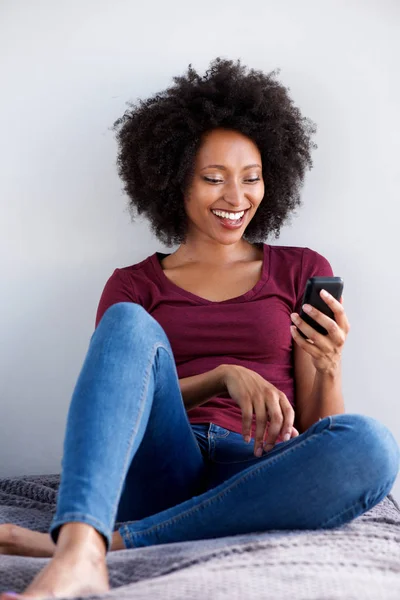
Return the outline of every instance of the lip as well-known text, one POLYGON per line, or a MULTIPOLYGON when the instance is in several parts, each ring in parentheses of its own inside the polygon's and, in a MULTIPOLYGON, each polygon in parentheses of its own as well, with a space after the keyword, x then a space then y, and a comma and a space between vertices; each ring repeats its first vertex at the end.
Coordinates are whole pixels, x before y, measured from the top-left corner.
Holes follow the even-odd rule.
MULTIPOLYGON (((219 221, 220 225, 226 229, 232 230, 239 229, 240 229, 244 223, 246 219, 246 213, 248 212, 249 208, 244 210, 243 218, 242 216, 239 223, 229 224, 225 223, 218 217, 213 213, 211 209, 210 210, 214 217, 219 221)), ((241 211, 228 211, 231 212, 243 212, 241 211)), ((220 210, 218 209, 213 209, 216 210, 220 210)))
POLYGON ((239 213, 243 211, 245 212, 251 209, 250 208, 249 206, 247 209, 243 209, 235 211, 224 209, 217 208, 211 209, 210 210, 212 213, 212 210, 217 210, 230 213, 235 213, 233 214, 239 213))

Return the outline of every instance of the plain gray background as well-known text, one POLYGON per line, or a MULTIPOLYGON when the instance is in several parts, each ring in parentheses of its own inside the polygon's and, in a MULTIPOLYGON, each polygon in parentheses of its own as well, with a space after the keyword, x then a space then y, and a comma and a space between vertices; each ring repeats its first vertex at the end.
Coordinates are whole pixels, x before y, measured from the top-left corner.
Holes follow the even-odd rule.
MULTIPOLYGON (((191 63, 203 73, 215 56, 242 60, 244 64, 267 71, 281 67, 280 78, 301 110, 318 124, 313 170, 308 173, 302 196, 303 206, 277 239, 269 238, 268 243, 309 247, 323 254, 331 263, 335 274, 344 278, 344 304, 351 326, 343 354, 343 385, 346 410, 373 416, 387 425, 400 443, 399 352, 400 321, 397 315, 399 292, 399 104, 400 10, 398 1, 290 0, 271 1, 203 0, 200 4, 184 1, 81 0, 5 1, 0 2, 0 199, 0 255, 1 259, 0 350, 0 476, 59 472, 67 409, 94 328, 95 314, 104 284, 115 268, 138 262, 157 250, 169 252, 151 235, 146 221, 131 222, 116 170, 116 142, 110 127, 126 108, 126 101, 146 97, 164 88, 191 63)), ((399 477, 392 492, 400 499, 399 477)))

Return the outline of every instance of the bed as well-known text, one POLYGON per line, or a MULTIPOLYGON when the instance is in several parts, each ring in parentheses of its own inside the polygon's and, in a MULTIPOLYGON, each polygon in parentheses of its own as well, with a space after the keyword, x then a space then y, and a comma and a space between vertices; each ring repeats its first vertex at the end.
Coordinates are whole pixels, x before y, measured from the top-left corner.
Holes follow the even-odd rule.
MULTIPOLYGON (((344 600, 400 600, 400 508, 390 493, 375 507, 351 522, 331 530, 300 530, 259 532, 207 540, 190 541, 132 549, 109 553, 107 559, 109 569, 111 590, 106 595, 90 597, 137 600, 173 600, 177 599, 198 600, 209 598, 240 600, 267 598, 283 600, 344 600)), ((37 475, 0 479, 0 523, 10 522, 42 532, 47 532, 54 511, 60 475, 37 475)), ((0 555, 0 591, 11 590, 21 592, 50 559, 0 555)))

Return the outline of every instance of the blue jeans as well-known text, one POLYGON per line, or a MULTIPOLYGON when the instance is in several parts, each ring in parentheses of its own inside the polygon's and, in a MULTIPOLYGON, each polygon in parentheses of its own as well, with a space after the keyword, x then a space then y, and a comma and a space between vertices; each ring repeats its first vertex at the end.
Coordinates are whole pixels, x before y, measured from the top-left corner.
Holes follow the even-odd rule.
POLYGON ((254 456, 254 440, 247 445, 241 435, 214 424, 190 424, 183 401, 171 346, 163 328, 142 306, 128 302, 113 304, 104 314, 94 333, 73 393, 68 415, 56 512, 50 528, 51 537, 56 544, 61 525, 70 522, 88 523, 103 535, 109 551, 115 523, 120 523, 119 531, 127 548, 274 530, 332 528, 350 521, 378 504, 391 490, 399 469, 399 448, 390 430, 376 419, 357 414, 340 414, 323 418, 297 437, 280 443, 259 458, 254 456))

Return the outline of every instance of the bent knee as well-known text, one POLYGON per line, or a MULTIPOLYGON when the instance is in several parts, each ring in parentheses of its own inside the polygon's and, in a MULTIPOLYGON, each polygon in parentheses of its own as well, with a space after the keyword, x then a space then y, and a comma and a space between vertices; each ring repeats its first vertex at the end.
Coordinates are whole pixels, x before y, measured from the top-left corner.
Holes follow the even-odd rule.
POLYGON ((399 471, 400 463, 400 451, 398 443, 389 428, 380 421, 370 416, 355 413, 351 414, 333 415, 333 421, 332 428, 346 430, 349 441, 349 445, 350 457, 353 452, 354 458, 358 457, 359 461, 363 463, 370 472, 374 471, 381 480, 394 481, 399 471))
POLYGON ((104 326, 112 326, 114 335, 119 330, 121 334, 126 334, 135 339, 139 338, 144 340, 149 343, 154 343, 155 340, 159 341, 169 349, 169 341, 163 328, 159 323, 142 305, 132 302, 118 302, 110 306, 104 313, 100 322, 104 326))
POLYGON ((108 315, 112 316, 113 318, 128 319, 150 316, 143 306, 137 303, 133 302, 125 301, 127 302, 118 302, 113 304, 107 308, 103 315, 103 316, 108 315))
POLYGON ((102 321, 105 320, 116 323, 123 322, 124 328, 131 327, 139 331, 142 325, 147 328, 154 324, 157 327, 161 327, 157 321, 148 313, 142 305, 132 302, 119 302, 111 305, 103 314, 102 321))

